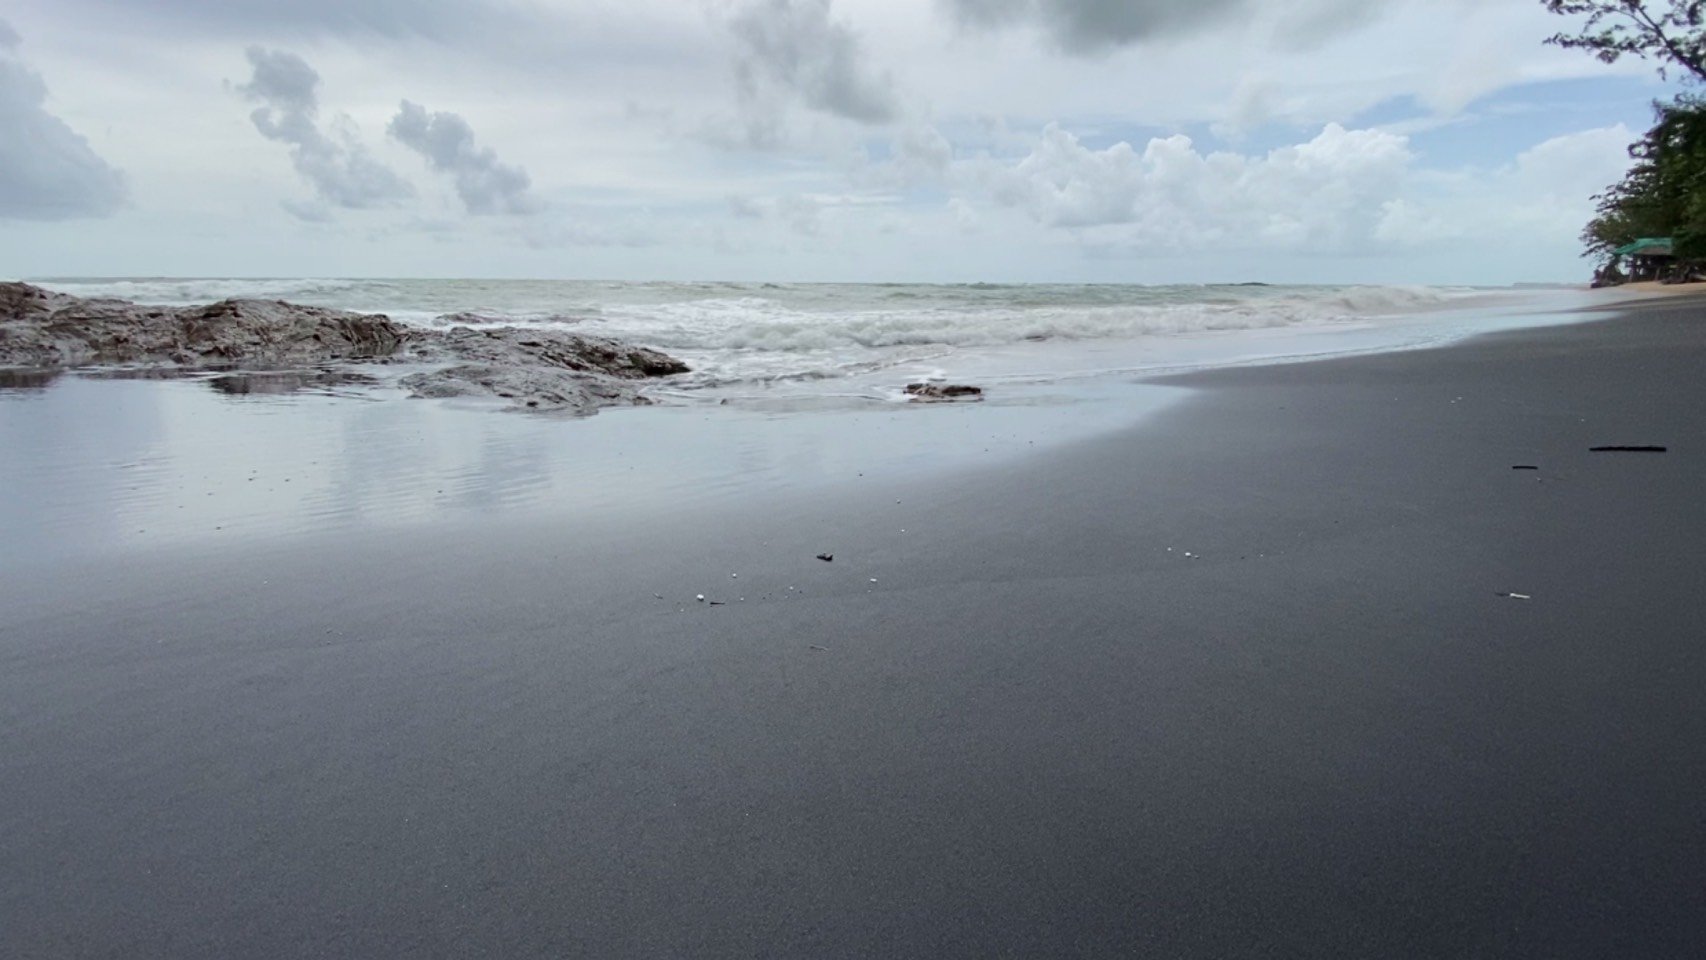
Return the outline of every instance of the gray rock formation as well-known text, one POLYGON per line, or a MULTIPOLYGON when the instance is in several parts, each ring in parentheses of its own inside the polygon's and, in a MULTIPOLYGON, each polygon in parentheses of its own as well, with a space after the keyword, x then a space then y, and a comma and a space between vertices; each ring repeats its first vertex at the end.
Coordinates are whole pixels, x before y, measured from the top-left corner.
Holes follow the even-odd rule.
POLYGON ((230 300, 198 307, 143 306, 120 300, 77 298, 21 283, 0 283, 0 367, 48 369, 94 365, 151 365, 190 369, 274 369, 400 362, 443 365, 402 377, 399 383, 421 397, 495 397, 527 409, 585 412, 607 405, 648 403, 638 389, 643 381, 688 371, 686 364, 657 351, 603 338, 510 327, 419 329, 398 324, 383 315, 355 313, 274 301, 230 300))
POLYGON ((23 367, 64 367, 94 364, 150 364, 201 365, 259 363, 282 366, 392 356, 414 333, 381 315, 366 315, 273 301, 228 300, 205 306, 179 308, 142 306, 121 300, 76 298, 20 283, 0 283, 0 365, 23 367))

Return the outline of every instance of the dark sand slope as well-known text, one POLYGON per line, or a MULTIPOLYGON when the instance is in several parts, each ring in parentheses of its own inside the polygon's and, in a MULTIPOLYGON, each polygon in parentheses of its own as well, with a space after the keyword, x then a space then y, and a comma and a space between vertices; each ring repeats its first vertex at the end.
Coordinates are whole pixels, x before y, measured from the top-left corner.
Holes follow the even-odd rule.
POLYGON ((614 518, 606 527, 430 532, 368 544, 260 544, 250 561, 180 559, 0 584, 0 923, 7 955, 140 957, 619 956, 1700 957, 1706 947, 1706 310, 1678 302, 1602 323, 1486 337, 1449 349, 1189 375, 1201 396, 1141 428, 994 476, 765 504, 713 517, 614 518), (1593 454, 1591 445, 1666 443, 1666 454, 1593 454))

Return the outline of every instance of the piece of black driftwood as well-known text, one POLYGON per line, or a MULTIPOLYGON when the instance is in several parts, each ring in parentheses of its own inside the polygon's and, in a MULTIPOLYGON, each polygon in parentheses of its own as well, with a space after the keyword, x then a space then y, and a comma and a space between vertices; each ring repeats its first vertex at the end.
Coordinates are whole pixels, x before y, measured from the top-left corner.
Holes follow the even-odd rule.
POLYGON ((1512 470, 1521 470, 1532 471, 1539 470, 1539 467, 1534 465, 1513 465, 1512 470))
POLYGON ((1607 446, 1598 446, 1590 448, 1590 452, 1639 452, 1662 453, 1669 451, 1666 446, 1654 445, 1609 445, 1607 446))

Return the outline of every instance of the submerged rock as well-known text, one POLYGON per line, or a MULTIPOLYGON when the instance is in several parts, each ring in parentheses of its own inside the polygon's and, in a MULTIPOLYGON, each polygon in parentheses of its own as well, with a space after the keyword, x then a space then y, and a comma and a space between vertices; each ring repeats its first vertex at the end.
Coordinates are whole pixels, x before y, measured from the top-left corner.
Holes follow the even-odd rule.
POLYGON ((497 366, 536 366, 603 375, 623 379, 642 379, 689 372, 686 364, 658 351, 626 344, 612 339, 530 329, 500 328, 478 330, 466 327, 454 327, 445 332, 431 331, 418 344, 417 352, 424 356, 440 356, 497 366))
POLYGON ((380 314, 364 314, 274 301, 229 300, 198 307, 143 306, 120 300, 79 298, 20 283, 0 283, 0 367, 59 368, 96 364, 165 366, 172 369, 286 368, 399 361, 445 366, 404 376, 399 384, 422 397, 479 396, 501 398, 521 408, 587 412, 605 405, 650 403, 639 393, 639 381, 687 372, 687 365, 661 352, 604 338, 513 327, 422 329, 401 325, 380 314))
POLYGON ((529 409, 583 412, 604 406, 649 404, 634 381, 688 372, 687 364, 659 352, 609 339, 527 329, 503 328, 478 330, 457 326, 421 343, 417 351, 422 357, 456 360, 455 365, 404 377, 399 383, 420 397, 495 397, 529 409))
POLYGON ((905 391, 911 398, 911 402, 947 402, 976 401, 982 399, 983 390, 977 386, 923 383, 914 383, 906 386, 905 391))

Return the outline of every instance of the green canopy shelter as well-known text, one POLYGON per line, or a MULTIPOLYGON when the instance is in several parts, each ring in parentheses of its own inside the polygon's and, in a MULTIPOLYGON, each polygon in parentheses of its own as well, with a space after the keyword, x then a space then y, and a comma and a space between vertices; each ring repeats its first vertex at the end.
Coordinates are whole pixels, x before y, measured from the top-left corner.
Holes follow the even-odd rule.
POLYGON ((1664 238, 1642 238, 1613 251, 1618 256, 1659 257, 1668 257, 1673 256, 1673 238, 1664 238))

